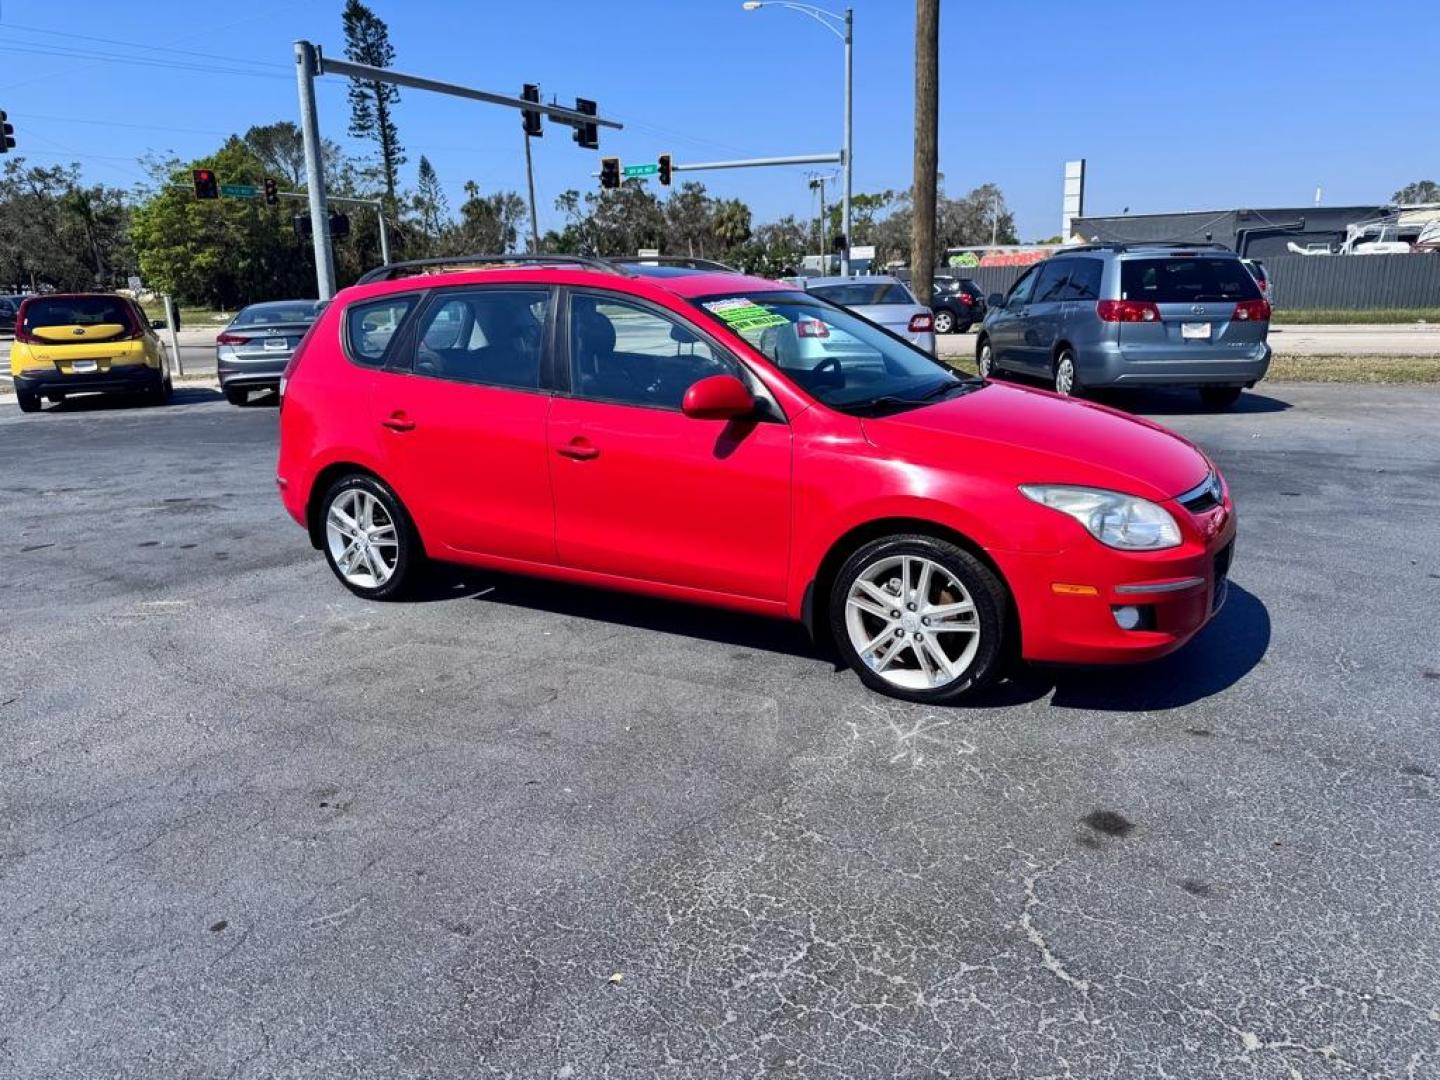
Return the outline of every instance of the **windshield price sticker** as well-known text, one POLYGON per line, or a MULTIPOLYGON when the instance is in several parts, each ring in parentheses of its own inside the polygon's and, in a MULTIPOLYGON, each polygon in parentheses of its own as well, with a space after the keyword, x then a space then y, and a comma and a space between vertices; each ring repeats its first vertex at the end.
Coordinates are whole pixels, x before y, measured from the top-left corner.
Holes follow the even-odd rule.
POLYGON ((737 298, 705 303, 703 306, 733 329, 740 331, 759 329, 774 326, 787 325, 790 321, 783 316, 771 312, 747 299, 737 298))

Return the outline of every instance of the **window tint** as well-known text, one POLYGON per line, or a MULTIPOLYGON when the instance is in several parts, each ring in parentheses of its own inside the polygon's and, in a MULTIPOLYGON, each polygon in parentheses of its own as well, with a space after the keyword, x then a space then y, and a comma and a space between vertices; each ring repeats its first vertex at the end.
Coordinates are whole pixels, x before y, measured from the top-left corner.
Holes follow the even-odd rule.
POLYGON ((1121 298, 1161 303, 1255 299, 1260 298, 1259 287, 1238 258, 1183 257, 1128 259, 1121 262, 1121 298))
POLYGON ((1007 297, 1007 307, 1012 305, 1028 303, 1035 284, 1037 273, 1036 268, 1031 268, 1012 287, 1007 297))
POLYGON ((530 389, 539 388, 545 327, 550 296, 549 289, 489 289, 440 293, 422 316, 413 369, 417 374, 481 384, 530 389))
POLYGON ((1064 287, 1068 278, 1070 267, 1068 261, 1055 261, 1044 263, 1040 269, 1031 302, 1038 303, 1057 301, 1063 298, 1064 287))
POLYGON ((240 311, 232 322, 232 326, 257 326, 313 322, 318 316, 322 306, 315 300, 291 303, 267 303, 252 305, 240 311))
POLYGON ((382 361, 389 344, 400 324, 415 302, 415 296, 393 296, 372 302, 353 305, 346 312, 346 341, 351 358, 357 363, 377 367, 382 361))
POLYGON ((700 379, 719 374, 731 374, 745 379, 737 365, 727 357, 719 355, 682 325, 640 305, 617 299, 580 294, 571 299, 570 328, 570 357, 573 389, 580 396, 619 403, 678 409, 688 388, 700 379))
POLYGON ((106 324, 115 324, 128 329, 134 329, 133 312, 128 301, 118 296, 81 296, 32 299, 25 310, 24 328, 28 330, 47 327, 68 326, 92 326, 106 324))
POLYGON ((1071 269, 1068 281, 1062 293, 1062 298, 1068 300, 1099 300, 1103 267, 1103 263, 1100 259, 1078 258, 1067 260, 1071 269))
POLYGON ((893 282, 882 282, 872 283, 859 282, 812 287, 809 291, 822 298, 843 306, 884 305, 888 304, 913 305, 915 301, 903 286, 893 282))

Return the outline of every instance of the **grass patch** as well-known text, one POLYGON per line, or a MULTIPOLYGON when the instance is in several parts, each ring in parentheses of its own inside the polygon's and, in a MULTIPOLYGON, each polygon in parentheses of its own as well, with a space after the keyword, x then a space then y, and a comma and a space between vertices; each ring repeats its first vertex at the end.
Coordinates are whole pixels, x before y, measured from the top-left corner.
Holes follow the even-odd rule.
MULTIPOLYGON (((179 309, 181 330, 215 327, 224 327, 235 313, 181 305, 179 309)), ((141 306, 150 320, 165 320, 164 304, 158 301, 142 302, 141 306)))
POLYGON ((1372 309, 1360 310, 1338 309, 1315 309, 1299 310, 1279 309, 1272 312, 1271 322, 1278 325, 1289 324, 1402 324, 1419 322, 1440 323, 1440 307, 1423 308, 1372 309))
POLYGON ((1275 355, 1272 359, 1265 381, 1388 384, 1440 384, 1440 357, 1411 356, 1275 355))

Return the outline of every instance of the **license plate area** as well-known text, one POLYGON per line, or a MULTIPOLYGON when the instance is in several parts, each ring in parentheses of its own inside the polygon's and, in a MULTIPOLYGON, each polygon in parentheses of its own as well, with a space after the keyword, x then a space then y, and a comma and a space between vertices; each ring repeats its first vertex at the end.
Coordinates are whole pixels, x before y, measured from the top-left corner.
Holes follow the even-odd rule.
POLYGON ((98 371, 98 361, 94 360, 76 360, 71 363, 71 369, 72 373, 79 374, 93 373, 98 371))
POLYGON ((1212 335, 1212 324, 1208 322, 1184 322, 1181 326, 1181 336, 1183 340, 1210 340, 1212 335))
POLYGON ((288 346, 288 339, 284 338, 266 338, 263 343, 264 350, 269 351, 284 351, 288 346))

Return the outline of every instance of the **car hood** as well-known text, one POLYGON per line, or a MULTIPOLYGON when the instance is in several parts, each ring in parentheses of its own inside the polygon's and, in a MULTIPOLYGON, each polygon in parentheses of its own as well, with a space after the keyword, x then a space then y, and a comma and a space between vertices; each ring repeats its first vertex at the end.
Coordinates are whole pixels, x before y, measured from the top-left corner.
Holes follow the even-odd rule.
POLYGON ((989 382, 981 389, 920 408, 862 421, 867 439, 880 448, 903 452, 916 460, 939 466, 979 467, 1015 483, 1061 483, 1105 488, 1152 499, 1169 499, 1202 484, 1212 467, 1204 454, 1189 441, 1159 425, 1093 403, 1064 398, 1048 392, 989 382))

